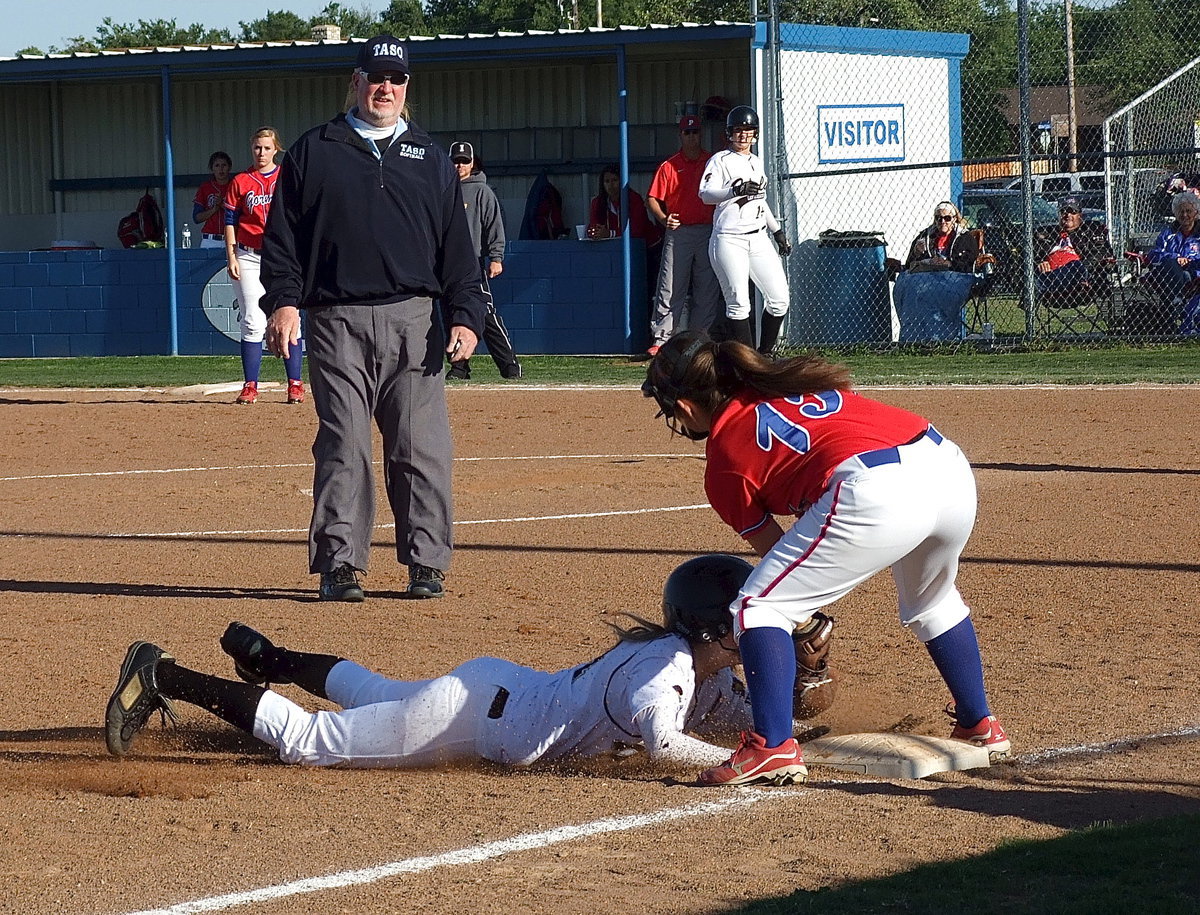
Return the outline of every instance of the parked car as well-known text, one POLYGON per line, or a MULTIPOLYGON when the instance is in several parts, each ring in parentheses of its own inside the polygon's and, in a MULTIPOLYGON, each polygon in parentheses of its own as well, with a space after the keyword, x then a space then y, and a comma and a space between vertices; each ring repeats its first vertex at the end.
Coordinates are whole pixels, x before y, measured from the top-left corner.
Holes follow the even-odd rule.
MULTIPOLYGON (((1101 171, 1071 172, 1031 175, 1034 195, 1055 204, 1067 197, 1076 197, 1083 208, 1103 212, 1105 205, 1105 173, 1101 171)), ((1005 188, 1020 191, 1022 180, 1018 177, 1009 180, 1005 188)))
MULTIPOLYGON (((1002 189, 963 190, 960 199, 959 210, 971 228, 983 229, 985 250, 996 258, 994 288, 998 291, 1014 291, 1020 288, 1021 252, 1025 243, 1022 198, 1020 190, 1002 189)), ((1033 228, 1056 224, 1058 220, 1057 205, 1034 195, 1033 202, 1033 228)))

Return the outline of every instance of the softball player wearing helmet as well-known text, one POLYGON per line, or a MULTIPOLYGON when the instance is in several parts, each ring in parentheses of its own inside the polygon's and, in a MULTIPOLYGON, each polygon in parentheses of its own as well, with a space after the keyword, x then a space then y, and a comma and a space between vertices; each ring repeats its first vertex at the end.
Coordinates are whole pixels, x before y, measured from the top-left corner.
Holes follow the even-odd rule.
POLYGON ((714 510, 763 557, 730 607, 753 705, 754 729, 726 763, 705 771, 700 781, 713 785, 771 781, 777 768, 786 773, 802 757, 791 730, 792 693, 796 674, 791 631, 880 570, 891 568, 898 596, 901 623, 926 645, 954 700, 952 737, 986 748, 994 759, 1008 755, 1010 742, 988 706, 976 634, 955 581, 960 556, 975 521, 977 492, 971 468, 959 449, 919 415, 854 394, 847 369, 810 356, 775 363, 735 340, 715 343, 699 333, 686 332, 670 339, 649 364, 644 394, 654 397, 673 431, 706 441, 705 491, 714 510), (794 514, 796 522, 785 533, 774 518, 794 514))
POLYGON ((789 290, 779 255, 787 256, 791 249, 785 233, 767 203, 765 193, 766 181, 762 160, 750 150, 758 135, 760 121, 755 111, 746 105, 732 109, 726 119, 726 132, 730 147, 710 157, 701 180, 699 194, 704 203, 716 205, 709 245, 709 256, 725 298, 725 312, 734 339, 753 347, 749 285, 751 279, 763 296, 764 312, 758 349, 769 354, 774 350, 789 303, 789 290))
MULTIPOLYGON (((279 172, 274 158, 283 151, 279 135, 273 127, 263 127, 254 132, 251 144, 253 167, 230 180, 225 197, 225 244, 227 255, 227 269, 237 292, 244 385, 235 403, 252 405, 258 398, 258 383, 267 318, 259 303, 266 291, 260 279, 261 252, 265 227, 279 172)), ((302 345, 292 348, 285 360, 288 382, 288 404, 299 404, 305 399, 302 379, 302 345)))
MULTIPOLYGON (((619 631, 618 644, 595 660, 556 672, 543 672, 496 658, 474 658, 435 680, 394 681, 337 656, 297 652, 274 646, 267 638, 241 623, 231 623, 220 643, 245 683, 194 672, 146 641, 131 645, 106 712, 106 742, 113 755, 126 755, 134 737, 156 709, 174 717, 173 699, 198 705, 275 748, 284 762, 315 766, 414 767, 481 759, 520 766, 572 756, 597 756, 640 745, 653 760, 681 766, 718 765, 730 752, 684 732, 727 734, 748 727, 752 720, 743 689, 729 668, 739 661, 727 608, 753 567, 738 557, 714 553, 686 561, 671 574, 664 588, 662 626, 633 616, 636 626, 619 631), (313 713, 258 684, 292 683, 343 708, 313 713)), ((803 765, 797 762, 790 770, 794 778, 804 778, 803 765)))

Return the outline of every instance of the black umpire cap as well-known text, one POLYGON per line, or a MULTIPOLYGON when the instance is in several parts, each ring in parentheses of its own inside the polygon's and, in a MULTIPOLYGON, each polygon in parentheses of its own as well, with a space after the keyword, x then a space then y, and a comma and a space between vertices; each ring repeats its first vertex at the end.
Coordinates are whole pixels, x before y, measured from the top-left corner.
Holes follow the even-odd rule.
POLYGON ((391 35, 383 34, 372 38, 359 47, 356 63, 358 69, 367 73, 394 72, 410 74, 407 49, 403 42, 391 35))

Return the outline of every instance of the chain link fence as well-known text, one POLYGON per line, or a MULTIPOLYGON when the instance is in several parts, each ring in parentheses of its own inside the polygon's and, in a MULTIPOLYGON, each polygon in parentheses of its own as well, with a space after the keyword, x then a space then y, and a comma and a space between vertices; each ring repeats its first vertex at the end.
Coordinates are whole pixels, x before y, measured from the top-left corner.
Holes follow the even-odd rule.
POLYGON ((785 337, 790 346, 920 346, 990 348, 1186 341, 1200 324, 1200 282, 1166 284, 1154 264, 1164 230, 1176 230, 1172 194, 1200 184, 1200 39, 1179 24, 1178 11, 1136 0, 1072 8, 1070 1, 1032 6, 1028 16, 1028 109, 1022 112, 1017 13, 1005 5, 953 6, 920 21, 900 20, 898 9, 854 2, 822 4, 824 25, 779 25, 796 15, 769 9, 759 104, 765 121, 762 154, 773 181, 773 203, 794 245, 787 267, 792 296, 785 337), (958 214, 953 222, 934 215, 958 214))

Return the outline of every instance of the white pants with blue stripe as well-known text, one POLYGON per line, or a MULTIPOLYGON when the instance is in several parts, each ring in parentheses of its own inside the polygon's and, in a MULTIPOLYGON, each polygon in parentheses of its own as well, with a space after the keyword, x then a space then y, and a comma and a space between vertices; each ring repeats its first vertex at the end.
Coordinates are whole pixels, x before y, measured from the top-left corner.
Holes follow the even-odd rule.
POLYGON ((959 558, 974 525, 977 499, 975 481, 969 462, 954 443, 934 433, 894 449, 898 460, 870 466, 858 457, 849 458, 837 467, 826 492, 800 517, 756 567, 732 607, 737 635, 749 628, 776 627, 789 631, 807 621, 816 610, 829 606, 876 573, 890 567, 897 588, 900 622, 924 643, 948 631, 970 614, 955 584, 959 558))

